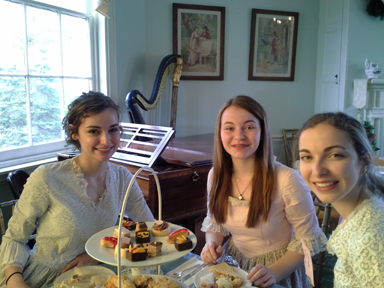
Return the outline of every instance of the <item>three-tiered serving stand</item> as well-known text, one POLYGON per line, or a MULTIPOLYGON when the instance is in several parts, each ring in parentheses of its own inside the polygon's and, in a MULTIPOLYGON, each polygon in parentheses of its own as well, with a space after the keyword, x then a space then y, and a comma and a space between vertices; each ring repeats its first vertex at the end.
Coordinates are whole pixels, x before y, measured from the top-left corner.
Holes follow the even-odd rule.
MULTIPOLYGON (((90 256, 99 261, 111 265, 117 265, 118 279, 118 288, 121 288, 121 268, 122 264, 126 267, 139 269, 143 272, 143 268, 145 267, 158 265, 158 275, 161 272, 160 265, 174 261, 190 252, 195 247, 197 242, 196 237, 191 231, 189 231, 190 235, 188 236, 191 240, 193 244, 192 249, 185 250, 180 252, 175 249, 172 244, 164 243, 162 253, 164 255, 138 262, 132 262, 124 258, 124 263, 122 263, 120 248, 115 248, 118 249, 117 253, 113 250, 113 254, 109 253, 110 248, 102 247, 100 243, 101 238, 114 232, 115 227, 110 227, 95 234, 89 238, 85 246, 86 251, 90 256)), ((133 176, 126 191, 121 210, 118 227, 118 235, 121 235, 124 211, 131 187, 135 180, 142 170, 150 170, 154 176, 158 193, 158 198, 159 206, 158 204, 159 215, 158 220, 162 220, 162 201, 160 185, 158 178, 154 170, 149 167, 141 167, 133 176)), ((169 223, 171 227, 172 232, 183 227, 169 223)), ((118 237, 118 242, 116 247, 121 247, 121 237, 118 237)), ((166 242, 166 238, 163 239, 156 239, 156 241, 166 242)), ((147 228, 150 230, 151 226, 147 228)), ((139 274, 145 274, 144 272, 139 274)))

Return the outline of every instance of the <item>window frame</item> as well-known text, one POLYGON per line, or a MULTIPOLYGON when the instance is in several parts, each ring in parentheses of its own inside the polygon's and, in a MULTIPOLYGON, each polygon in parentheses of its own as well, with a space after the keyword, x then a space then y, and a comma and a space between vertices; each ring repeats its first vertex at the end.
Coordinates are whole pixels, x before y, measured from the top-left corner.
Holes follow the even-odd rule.
MULTIPOLYGON (((46 9, 66 15, 78 17, 88 20, 91 60, 91 90, 98 91, 101 85, 108 86, 107 79, 102 79, 99 77, 106 77, 106 54, 105 42, 107 38, 107 32, 104 17, 95 11, 96 0, 87 0, 87 13, 83 13, 31 0, 7 0, 10 2, 22 4, 26 12, 26 6, 31 6, 35 8, 46 9)), ((73 147, 66 147, 65 140, 58 140, 25 147, 20 147, 7 149, 0 151, 0 171, 9 167, 21 165, 46 159, 51 159, 56 156, 58 152, 68 152, 73 151, 73 147)), ((21 75, 29 82, 32 77, 27 70, 26 73, 21 75)), ((11 76, 3 72, 0 76, 11 76)), ((58 78, 65 79, 61 74, 58 78)), ((50 77, 56 77, 52 75, 47 75, 50 77)), ((26 15, 24 12, 24 17, 26 20, 26 15)), ((61 91, 61 97, 63 96, 61 91)))

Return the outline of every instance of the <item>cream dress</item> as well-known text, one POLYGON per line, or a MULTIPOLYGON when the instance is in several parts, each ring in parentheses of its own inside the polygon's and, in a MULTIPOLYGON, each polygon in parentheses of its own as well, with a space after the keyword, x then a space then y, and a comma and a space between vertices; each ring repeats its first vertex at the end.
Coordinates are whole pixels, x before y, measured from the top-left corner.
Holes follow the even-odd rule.
POLYGON ((339 288, 346 287, 350 288, 373 287, 384 287, 384 200, 378 196, 375 196, 370 199, 365 200, 346 218, 341 223, 332 234, 330 238, 327 246, 329 253, 337 255, 337 261, 334 268, 334 287, 339 288))
MULTIPOLYGON (((0 276, 0 287, 5 287, 4 269, 10 266, 18 266, 23 269, 23 276, 28 286, 36 288, 51 283, 61 272, 69 262, 85 251, 85 243, 94 234, 117 223, 117 219, 127 187, 133 176, 126 168, 109 163, 106 180, 106 189, 99 203, 96 206, 86 194, 87 183, 81 170, 74 158, 56 163, 40 166, 30 175, 18 202, 0 247, 0 261, 1 265, 0 276), (31 251, 27 250, 25 243, 36 227, 37 229, 36 245, 31 251)), ((126 209, 126 214, 136 221, 154 221, 154 218, 146 203, 140 188, 135 182, 128 199, 126 209)))

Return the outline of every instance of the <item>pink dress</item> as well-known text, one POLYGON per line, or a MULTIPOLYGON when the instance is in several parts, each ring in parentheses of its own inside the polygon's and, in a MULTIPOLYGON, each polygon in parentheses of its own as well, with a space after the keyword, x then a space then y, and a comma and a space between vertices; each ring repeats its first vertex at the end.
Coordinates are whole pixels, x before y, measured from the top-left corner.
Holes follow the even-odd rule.
MULTIPOLYGON (((246 223, 250 202, 229 196, 229 211, 226 222, 222 225, 215 223, 209 212, 202 225, 202 231, 220 232, 223 236, 232 235, 231 239, 224 245, 225 251, 219 261, 223 262, 228 255, 232 256, 238 263, 243 270, 248 271, 257 264, 261 263, 267 266, 275 262, 283 256, 288 250, 303 254, 301 239, 305 242, 312 255, 316 254, 326 249, 327 238, 321 230, 319 226, 309 188, 305 184, 298 172, 275 161, 277 180, 277 186, 272 201, 267 222, 259 222, 255 228, 246 228, 246 223)), ((298 269, 287 278, 277 283, 285 287, 308 287, 304 267, 298 269)), ((208 179, 208 194, 210 189, 210 184, 208 179)))
POLYGON ((199 36, 197 32, 193 32, 191 36, 190 43, 188 60, 187 62, 190 66, 194 66, 198 60, 199 58, 200 52, 201 54, 200 49, 198 41, 199 41, 199 36))

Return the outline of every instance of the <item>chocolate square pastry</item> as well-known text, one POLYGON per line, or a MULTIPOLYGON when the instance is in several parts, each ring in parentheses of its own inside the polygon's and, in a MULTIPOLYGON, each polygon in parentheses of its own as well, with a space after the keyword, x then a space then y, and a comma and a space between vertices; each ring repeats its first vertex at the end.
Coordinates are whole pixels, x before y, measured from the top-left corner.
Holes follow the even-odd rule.
POLYGON ((131 231, 135 230, 136 228, 136 222, 133 221, 133 220, 127 219, 129 220, 124 220, 123 225, 126 228, 131 231))
POLYGON ((149 243, 150 241, 150 233, 147 229, 146 231, 137 231, 136 234, 136 243, 149 243))
POLYGON ((128 260, 133 262, 146 260, 148 254, 147 252, 131 253, 128 251, 127 250, 126 257, 128 260))
POLYGON ((183 243, 178 243, 176 239, 174 242, 175 244, 175 248, 179 251, 188 250, 186 249, 191 249, 193 246, 193 244, 191 240, 187 237, 183 243))

